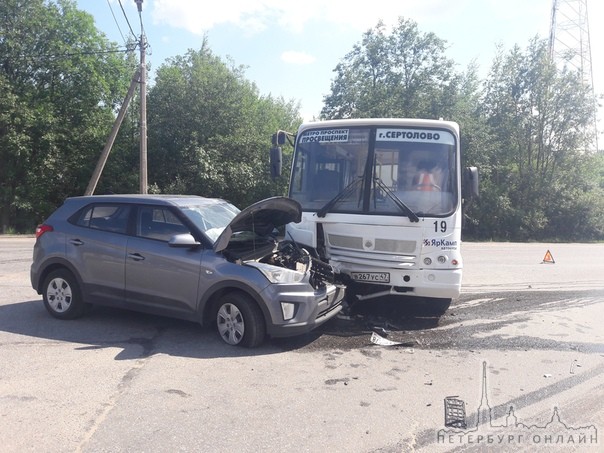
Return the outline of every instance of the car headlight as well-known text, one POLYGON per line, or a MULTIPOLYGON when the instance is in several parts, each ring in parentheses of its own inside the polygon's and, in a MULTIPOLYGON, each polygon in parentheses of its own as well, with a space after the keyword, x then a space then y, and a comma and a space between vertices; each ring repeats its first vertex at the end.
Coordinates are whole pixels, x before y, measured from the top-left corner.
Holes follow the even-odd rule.
POLYGON ((272 283, 279 283, 283 284, 288 283, 299 283, 304 277, 304 273, 302 272, 292 270, 263 263, 255 262, 248 262, 247 265, 257 269, 272 283))

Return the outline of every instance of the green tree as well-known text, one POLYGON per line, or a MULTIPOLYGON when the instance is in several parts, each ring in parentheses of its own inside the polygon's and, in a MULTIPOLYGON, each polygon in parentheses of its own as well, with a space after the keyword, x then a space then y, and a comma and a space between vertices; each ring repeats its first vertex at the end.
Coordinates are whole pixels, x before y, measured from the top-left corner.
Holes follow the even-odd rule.
POLYGON ((586 174, 575 171, 590 157, 585 154, 587 142, 586 131, 593 117, 593 102, 588 89, 580 80, 577 73, 557 69, 549 57, 545 41, 534 38, 524 52, 517 46, 506 55, 499 51, 487 80, 483 106, 498 151, 490 155, 492 171, 487 186, 489 190, 479 204, 485 213, 482 217, 482 226, 494 236, 512 239, 543 239, 550 235, 557 236, 561 231, 550 227, 557 224, 570 222, 572 216, 560 209, 565 201, 575 197, 576 189, 587 190, 586 174))
POLYGON ((325 119, 369 117, 421 117, 432 118, 445 117, 450 118, 455 109, 460 86, 464 84, 463 77, 454 71, 454 62, 445 56, 446 42, 432 33, 422 33, 414 21, 400 18, 397 23, 389 33, 384 23, 380 21, 375 28, 368 30, 363 36, 361 42, 354 47, 335 68, 336 75, 331 85, 331 93, 324 98, 324 107, 320 115, 325 119))
POLYGON ((0 167, 0 212, 3 232, 10 228, 30 230, 67 196, 82 194, 113 121, 115 108, 125 90, 131 70, 124 55, 95 28, 92 16, 76 9, 73 0, 41 1, 6 0, 0 3, 0 85, 2 92, 0 99, 0 158, 4 164, 0 167))
POLYGON ((296 127, 301 122, 298 103, 259 95, 257 87, 245 78, 244 69, 214 56, 205 40, 200 50, 188 50, 186 55, 172 58, 158 69, 155 83, 150 91, 148 104, 149 144, 149 180, 159 192, 193 193, 205 196, 226 198, 242 207, 260 199, 277 194, 284 194, 286 181, 272 182, 269 177, 268 152, 271 134, 280 129, 296 127))

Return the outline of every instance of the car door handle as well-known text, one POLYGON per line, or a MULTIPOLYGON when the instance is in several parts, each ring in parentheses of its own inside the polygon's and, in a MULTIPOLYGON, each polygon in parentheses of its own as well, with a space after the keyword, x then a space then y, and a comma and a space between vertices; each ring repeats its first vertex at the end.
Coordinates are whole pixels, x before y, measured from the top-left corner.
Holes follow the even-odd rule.
POLYGON ((138 253, 128 253, 128 258, 130 258, 136 261, 141 261, 145 259, 146 258, 138 253))
POLYGON ((73 245, 78 246, 82 245, 85 243, 79 239, 71 239, 69 242, 73 245))

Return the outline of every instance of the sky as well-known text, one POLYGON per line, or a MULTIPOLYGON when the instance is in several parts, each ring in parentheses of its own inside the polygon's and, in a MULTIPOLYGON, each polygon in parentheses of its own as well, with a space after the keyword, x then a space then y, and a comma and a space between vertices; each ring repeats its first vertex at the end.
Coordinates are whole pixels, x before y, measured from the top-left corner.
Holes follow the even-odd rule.
MULTIPOLYGON (((245 67, 245 77, 256 84, 261 95, 270 95, 300 102, 302 117, 307 120, 318 117, 334 76, 334 69, 362 38, 363 33, 377 24, 380 19, 389 27, 401 17, 415 21, 422 33, 432 32, 447 42, 447 56, 455 61, 460 72, 473 62, 477 63, 482 79, 487 75, 498 46, 510 51, 516 44, 524 50, 533 37, 549 38, 553 0, 372 0, 360 3, 349 0, 229 0, 215 1, 191 0, 143 0, 141 17, 150 50, 146 57, 152 71, 171 57, 185 54, 188 49, 199 49, 205 36, 212 52, 224 59, 230 58, 236 65, 245 67)), ((78 8, 93 14, 97 28, 113 41, 123 43, 131 28, 136 36, 140 35, 141 27, 135 0, 77 0, 78 8)), ((604 92, 604 27, 598 27, 604 20, 604 3, 600 0, 587 0, 593 77, 596 94, 604 92)), ((569 10, 560 9, 558 15, 560 23, 569 10)), ((580 4, 578 0, 565 0, 566 4, 580 4)), ((152 72, 149 83, 154 83, 152 72)))

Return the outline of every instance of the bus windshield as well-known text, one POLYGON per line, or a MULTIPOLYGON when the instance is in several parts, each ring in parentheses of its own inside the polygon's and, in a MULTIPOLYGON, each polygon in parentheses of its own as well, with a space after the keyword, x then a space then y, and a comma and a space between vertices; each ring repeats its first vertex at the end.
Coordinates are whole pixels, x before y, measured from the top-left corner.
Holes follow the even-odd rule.
POLYGON ((457 145, 454 134, 444 129, 425 129, 405 127, 358 127, 305 129, 297 138, 289 197, 299 201, 305 211, 393 215, 446 216, 453 212, 457 204, 457 145))

